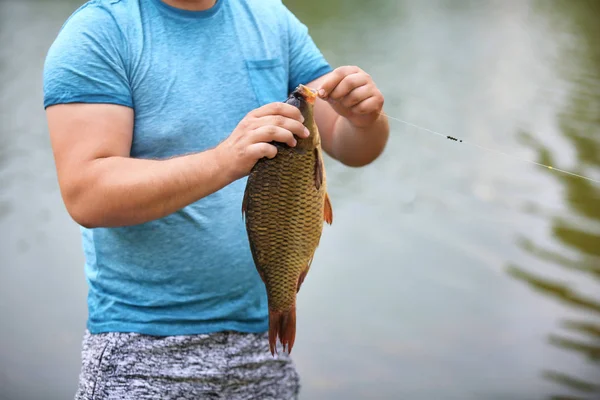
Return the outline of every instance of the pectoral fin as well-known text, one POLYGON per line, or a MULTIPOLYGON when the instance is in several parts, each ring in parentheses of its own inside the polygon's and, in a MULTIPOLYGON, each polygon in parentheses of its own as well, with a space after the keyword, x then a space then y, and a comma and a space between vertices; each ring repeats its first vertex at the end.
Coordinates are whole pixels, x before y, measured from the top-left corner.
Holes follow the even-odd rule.
POLYGON ((249 197, 248 194, 248 186, 247 186, 244 192, 242 203, 242 217, 243 219, 247 210, 249 197))
POLYGON ((332 208, 328 193, 325 193, 324 206, 324 220, 330 225, 332 224, 333 216, 332 208))
POLYGON ((323 183, 324 172, 323 169, 323 163, 318 149, 316 148, 314 149, 315 159, 315 186, 317 190, 319 190, 323 183))

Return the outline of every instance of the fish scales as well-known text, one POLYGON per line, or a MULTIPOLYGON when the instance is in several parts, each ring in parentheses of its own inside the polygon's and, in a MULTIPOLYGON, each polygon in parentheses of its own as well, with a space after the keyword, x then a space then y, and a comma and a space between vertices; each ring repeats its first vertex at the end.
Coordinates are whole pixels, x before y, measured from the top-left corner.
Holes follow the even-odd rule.
POLYGON ((298 278, 307 265, 319 241, 323 219, 323 186, 319 191, 315 187, 313 175, 316 156, 312 151, 308 154, 301 154, 288 148, 279 147, 280 157, 276 157, 272 163, 261 163, 253 173, 255 179, 264 181, 261 186, 257 185, 248 193, 252 211, 247 213, 247 218, 251 239, 254 243, 257 267, 264 278, 270 295, 269 299, 271 308, 277 311, 284 311, 294 302, 298 278))
POLYGON ((287 102, 300 108, 305 119, 304 124, 310 131, 310 136, 305 139, 297 138, 297 145, 293 147, 278 143, 274 143, 278 148, 278 155, 272 159, 260 159, 249 175, 242 208, 245 215, 249 241, 256 268, 265 284, 268 297, 270 350, 274 354, 276 337, 290 353, 295 337, 296 309, 296 296, 302 282, 307 273, 320 240, 324 221, 331 223, 332 213, 326 189, 326 180, 321 151, 321 142, 317 127, 314 121, 312 111, 315 95, 310 89, 301 86, 292 93, 287 102))

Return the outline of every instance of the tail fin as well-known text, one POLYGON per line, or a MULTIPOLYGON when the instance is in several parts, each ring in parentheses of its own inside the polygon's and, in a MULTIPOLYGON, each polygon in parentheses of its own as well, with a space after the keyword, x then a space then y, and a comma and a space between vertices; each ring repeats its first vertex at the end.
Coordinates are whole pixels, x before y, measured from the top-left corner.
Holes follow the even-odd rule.
POLYGON ((271 353, 273 356, 277 352, 276 345, 277 338, 278 336, 285 352, 287 347, 288 354, 290 354, 295 340, 296 328, 296 308, 294 304, 291 309, 285 312, 269 310, 269 344, 271 353))

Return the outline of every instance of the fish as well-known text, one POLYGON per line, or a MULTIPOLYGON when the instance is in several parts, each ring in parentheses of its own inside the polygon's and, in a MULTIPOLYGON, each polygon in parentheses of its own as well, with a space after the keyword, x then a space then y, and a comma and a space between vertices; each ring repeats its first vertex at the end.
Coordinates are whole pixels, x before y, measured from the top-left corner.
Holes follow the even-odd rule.
POLYGON ((253 167, 248 175, 242 203, 242 211, 254 264, 266 288, 268 301, 269 321, 268 335, 270 351, 273 357, 277 351, 276 345, 278 337, 285 353, 291 354, 296 335, 296 298, 311 266, 317 248, 319 244, 325 222, 331 225, 333 221, 332 205, 328 194, 321 139, 313 114, 317 94, 315 90, 301 84, 283 102, 298 107, 304 118, 304 125, 311 134, 306 138, 295 137, 298 143, 293 148, 284 143, 270 142, 279 149, 275 158, 261 158, 253 167))

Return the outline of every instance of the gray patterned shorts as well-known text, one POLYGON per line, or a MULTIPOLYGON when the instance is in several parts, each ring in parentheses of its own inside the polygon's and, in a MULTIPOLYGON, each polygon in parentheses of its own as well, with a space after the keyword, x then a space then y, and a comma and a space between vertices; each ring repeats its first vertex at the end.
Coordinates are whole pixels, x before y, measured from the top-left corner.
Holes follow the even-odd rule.
POLYGON ((300 385, 298 375, 290 357, 281 351, 273 357, 269 351, 268 334, 253 334, 229 332, 201 335, 158 337, 131 333, 113 333, 91 334, 87 330, 83 339, 82 368, 75 400, 149 400, 226 399, 230 400, 247 399, 275 399, 280 400, 297 399, 300 385))

